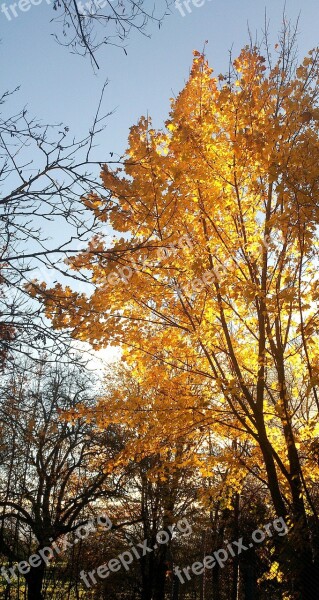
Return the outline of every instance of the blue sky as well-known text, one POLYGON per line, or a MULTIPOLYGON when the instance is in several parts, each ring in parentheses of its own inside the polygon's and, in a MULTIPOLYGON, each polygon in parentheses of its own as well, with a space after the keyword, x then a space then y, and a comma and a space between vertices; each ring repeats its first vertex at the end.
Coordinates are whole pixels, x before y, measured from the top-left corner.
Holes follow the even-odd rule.
MULTIPOLYGON (((192 59, 192 49, 201 50, 206 39, 208 43, 206 53, 217 74, 227 68, 229 49, 233 46, 234 55, 247 41, 247 21, 252 32, 260 31, 263 26, 265 7, 271 22, 271 31, 275 35, 280 26, 283 4, 275 0, 205 0, 203 7, 192 6, 192 12, 182 17, 175 6, 159 31, 156 27, 150 27, 151 39, 134 32, 128 43, 128 57, 122 51, 111 46, 103 48, 98 55, 100 70, 95 75, 88 60, 69 53, 67 49, 57 45, 51 34, 57 31, 57 25, 49 22, 55 14, 51 6, 44 1, 10 21, 0 12, 1 89, 9 89, 22 85, 15 99, 16 106, 28 105, 30 112, 46 122, 64 122, 75 135, 81 135, 89 127, 103 82, 107 76, 110 81, 105 97, 104 106, 106 111, 116 108, 115 114, 108 118, 107 128, 100 140, 100 158, 108 160, 110 151, 122 152, 126 146, 129 126, 137 122, 140 115, 148 113, 152 116, 154 125, 159 127, 168 115, 170 97, 179 92, 187 78, 192 59)), ((299 48, 302 55, 318 43, 319 9, 318 0, 287 0, 287 13, 293 20, 301 12, 299 48)), ((146 0, 148 7, 153 3, 146 0)))
MULTIPOLYGON (((57 45, 52 36, 57 26, 49 22, 55 14, 51 6, 43 1, 10 21, 0 12, 1 91, 21 86, 20 90, 13 100, 12 111, 27 104, 31 114, 45 122, 62 122, 70 127, 71 133, 78 137, 86 133, 91 123, 104 80, 109 79, 104 104, 105 113, 115 108, 115 113, 107 120, 107 127, 100 139, 99 159, 108 161, 111 150, 120 154, 126 149, 129 126, 135 124, 140 116, 147 113, 152 116, 154 126, 160 127, 167 117, 169 109, 169 99, 181 90, 188 76, 194 49, 202 50, 205 40, 209 41, 205 52, 216 73, 227 70, 230 47, 235 55, 248 41, 247 22, 253 34, 263 28, 265 7, 271 22, 271 29, 274 39, 281 23, 283 4, 275 0, 206 0, 202 7, 193 7, 191 13, 183 17, 174 6, 161 29, 151 28, 151 39, 135 33, 128 42, 128 55, 113 46, 106 47, 97 55, 101 70, 95 75, 88 60, 69 53, 67 49, 57 45)), ((302 56, 319 42, 319 0, 287 0, 287 14, 294 20, 301 10, 299 49, 302 56)), ((101 358, 114 359, 117 355, 114 349, 108 349, 98 354, 101 358)), ((62 234, 54 224, 50 232, 52 240, 62 234)), ((149 7, 152 0, 146 0, 149 7)))

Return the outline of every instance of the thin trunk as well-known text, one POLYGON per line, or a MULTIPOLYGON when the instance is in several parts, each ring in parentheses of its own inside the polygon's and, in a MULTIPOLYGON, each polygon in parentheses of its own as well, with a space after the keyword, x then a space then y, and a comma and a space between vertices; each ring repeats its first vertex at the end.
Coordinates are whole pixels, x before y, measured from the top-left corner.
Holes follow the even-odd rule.
MULTIPOLYGON (((150 554, 150 555, 142 557, 140 561, 141 567, 142 581, 142 585, 141 600, 153 600, 153 590, 155 578, 156 576, 154 560, 154 554, 150 554)), ((148 539, 148 545, 153 547, 154 543, 148 539)))
POLYGON ((26 576, 26 580, 28 588, 28 597, 27 595, 28 600, 44 600, 44 597, 42 593, 42 587, 44 575, 44 566, 40 565, 39 567, 31 567, 30 572, 26 576))
POLYGON ((297 600, 319 600, 319 564, 314 564, 311 560, 310 554, 304 554, 304 556, 300 557, 300 561, 299 584, 297 588, 299 593, 297 600))
POLYGON ((221 600, 220 583, 220 567, 217 563, 213 568, 212 573, 212 596, 213 600, 221 600))
POLYGON ((163 548, 163 552, 161 552, 156 563, 156 576, 154 584, 154 600, 164 600, 165 596, 165 587, 167 568, 166 556, 167 556, 166 548, 163 548))
POLYGON ((247 564, 244 570, 244 575, 243 579, 244 585, 244 600, 256 600, 256 575, 255 568, 254 564, 247 564))
POLYGON ((172 600, 179 600, 179 578, 174 573, 173 577, 172 594, 172 600))
MULTIPOLYGON (((233 564, 232 583, 230 600, 238 600, 239 571, 239 557, 238 555, 233 558, 233 564)), ((235 496, 234 511, 234 528, 233 539, 236 540, 239 538, 239 525, 240 503, 240 497, 237 492, 235 496)))

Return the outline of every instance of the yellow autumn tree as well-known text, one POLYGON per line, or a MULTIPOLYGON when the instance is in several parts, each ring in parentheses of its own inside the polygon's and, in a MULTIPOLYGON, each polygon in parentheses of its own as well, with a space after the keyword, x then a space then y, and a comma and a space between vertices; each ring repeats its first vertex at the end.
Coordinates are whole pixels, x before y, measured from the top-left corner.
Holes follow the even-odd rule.
MULTIPOLYGON (((153 129, 150 119, 144 117, 130 131, 127 155, 116 171, 104 165, 101 177, 111 196, 107 202, 94 196, 83 200, 98 219, 111 225, 118 237, 110 248, 102 238, 93 241, 89 250, 70 261, 70 269, 89 269, 96 291, 90 296, 59 286, 50 290, 35 281, 33 293, 44 300, 48 316, 57 328, 69 327, 75 338, 88 341, 96 348, 119 343, 132 369, 138 364, 138 377, 149 385, 157 385, 160 377, 165 391, 182 386, 183 394, 173 394, 182 409, 192 389, 203 387, 203 394, 197 393, 197 409, 201 409, 204 426, 214 428, 217 435, 250 441, 258 451, 276 515, 290 520, 291 529, 286 547, 294 571, 296 592, 304 600, 312 600, 319 584, 318 536, 319 360, 318 322, 319 122, 319 49, 312 50, 299 66, 294 62, 293 40, 283 37, 275 50, 275 63, 257 47, 245 47, 226 76, 215 77, 203 54, 195 52, 190 78, 173 104, 163 132, 153 129)), ((164 410, 162 419, 174 428, 176 424, 164 410)), ((247 454, 247 466, 253 467, 251 455, 247 454)))

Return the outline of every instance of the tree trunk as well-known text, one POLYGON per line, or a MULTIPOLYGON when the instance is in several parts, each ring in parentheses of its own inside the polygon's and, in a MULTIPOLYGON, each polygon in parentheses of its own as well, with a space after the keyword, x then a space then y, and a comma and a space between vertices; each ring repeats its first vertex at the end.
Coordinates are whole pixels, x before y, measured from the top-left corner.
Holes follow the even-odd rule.
POLYGON ((156 575, 154 589, 154 600, 164 600, 165 596, 165 587, 166 579, 167 565, 165 555, 167 553, 161 553, 158 561, 156 567, 156 575))
POLYGON ((147 567, 143 569, 143 566, 142 569, 142 583, 141 600, 151 600, 152 598, 152 574, 147 567))
POLYGON ((311 562, 311 558, 309 555, 301 558, 300 572, 299 581, 298 591, 299 593, 298 600, 319 600, 319 564, 315 564, 311 562))
POLYGON ((174 574, 173 575, 172 595, 172 600, 179 600, 179 578, 174 574))
MULTIPOLYGON (((239 557, 237 554, 233 559, 232 565, 233 567, 231 589, 231 595, 230 600, 238 600, 239 573, 239 557)), ((233 535, 233 539, 236 540, 239 538, 239 526, 240 504, 240 496, 237 492, 235 496, 234 509, 234 518, 233 535)))
POLYGON ((213 569, 212 572, 212 589, 213 595, 212 593, 213 600, 219 600, 221 599, 220 588, 220 568, 218 564, 216 564, 213 569))
POLYGON ((247 566, 245 570, 244 583, 244 596, 245 600, 256 600, 256 576, 255 569, 253 564, 247 566))
MULTIPOLYGON (((141 600, 153 600, 153 591, 156 574, 154 558, 154 552, 145 556, 141 557, 140 562, 142 581, 141 600)), ((154 542, 153 538, 146 538, 148 542, 148 546, 154 547, 154 542)))
POLYGON ((252 561, 248 560, 241 564, 241 568, 243 588, 243 596, 244 600, 256 600, 257 596, 256 595, 257 586, 256 575, 256 571, 254 561, 252 556, 252 561))
POLYGON ((40 565, 39 567, 31 567, 30 572, 26 575, 26 579, 28 591, 28 595, 27 596, 28 600, 44 600, 42 593, 42 587, 44 575, 44 565, 40 565))

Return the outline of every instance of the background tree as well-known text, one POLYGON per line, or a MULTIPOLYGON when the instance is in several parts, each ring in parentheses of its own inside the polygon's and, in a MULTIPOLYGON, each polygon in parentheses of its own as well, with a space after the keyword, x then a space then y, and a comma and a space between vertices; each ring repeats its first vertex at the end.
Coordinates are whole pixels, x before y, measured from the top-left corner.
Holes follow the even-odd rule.
MULTIPOLYGON (((1 110, 0 123, 0 274, 0 358, 13 361, 14 350, 36 358, 38 349, 45 347, 47 352, 61 360, 64 354, 70 358, 68 336, 56 335, 48 325, 38 307, 30 300, 25 285, 38 272, 49 282, 63 277, 67 271, 63 259, 74 252, 78 252, 98 230, 100 225, 80 201, 82 196, 104 194, 102 188, 96 181, 100 166, 95 154, 95 143, 105 124, 106 115, 101 114, 105 85, 104 85, 92 125, 87 136, 80 140, 73 140, 67 126, 43 124, 30 116, 26 108, 13 115, 8 114, 7 103, 13 96, 7 91, 0 99, 1 110)), ((78 286, 85 285, 85 277, 77 278, 78 286)))
POLYGON ((157 24, 160 28, 164 18, 168 13, 168 9, 171 4, 170 0, 161 0, 157 5, 148 3, 144 0, 109 0, 90 0, 86 2, 73 0, 56 0, 52 6, 58 14, 53 20, 60 24, 62 29, 62 35, 58 34, 54 37, 61 44, 68 47, 74 52, 90 57, 92 64, 99 69, 96 57, 97 50, 104 45, 114 45, 124 49, 126 54, 126 42, 131 32, 136 30, 146 36, 149 22, 157 24))
MULTIPOLYGON (((99 505, 104 507, 110 497, 117 497, 121 480, 116 477, 113 462, 121 447, 121 442, 111 431, 98 434, 86 421, 77 419, 73 424, 61 418, 62 410, 74 411, 80 402, 89 407, 94 401, 93 387, 86 374, 73 366, 66 368, 51 367, 44 362, 35 373, 33 363, 26 364, 21 373, 10 375, 3 382, 1 388, 2 455, 0 504, 1 515, 0 553, 12 564, 29 558, 33 554, 57 541, 88 521, 89 516, 96 514, 99 505)), ((43 598, 41 591, 45 575, 45 565, 43 561, 40 565, 32 567, 25 575, 29 600, 39 600, 43 598)), ((15 587, 14 576, 11 581, 15 587)), ((59 572, 62 578, 63 569, 59 572)))

